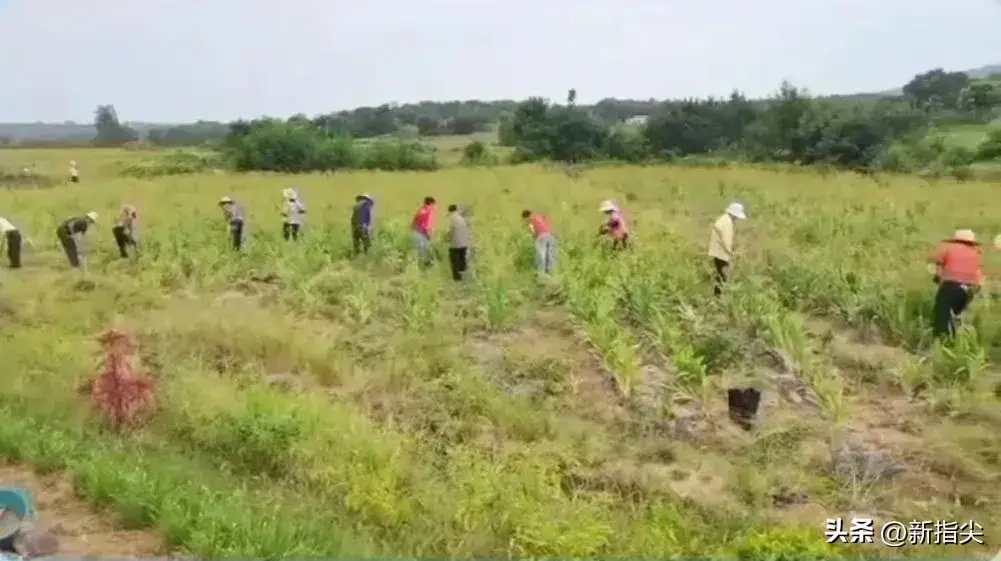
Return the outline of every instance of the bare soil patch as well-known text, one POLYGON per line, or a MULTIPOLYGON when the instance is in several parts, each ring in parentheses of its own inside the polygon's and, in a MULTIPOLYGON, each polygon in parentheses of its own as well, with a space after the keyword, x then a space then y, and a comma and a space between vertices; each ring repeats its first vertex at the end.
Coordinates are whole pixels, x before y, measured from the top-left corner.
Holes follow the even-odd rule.
POLYGON ((75 495, 71 478, 60 474, 38 475, 25 466, 6 465, 0 467, 0 483, 24 487, 32 493, 35 503, 37 520, 40 526, 47 527, 59 540, 59 556, 144 557, 151 557, 163 554, 165 549, 162 537, 148 530, 122 530, 117 528, 114 518, 95 511, 75 495))

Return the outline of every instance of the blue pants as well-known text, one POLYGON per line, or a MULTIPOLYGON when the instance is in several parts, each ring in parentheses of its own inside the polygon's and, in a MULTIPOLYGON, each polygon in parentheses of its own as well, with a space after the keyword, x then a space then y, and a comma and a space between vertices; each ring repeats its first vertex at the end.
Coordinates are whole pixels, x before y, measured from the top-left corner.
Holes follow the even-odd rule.
POLYGON ((536 261, 536 265, 540 274, 552 274, 556 259, 557 250, 555 238, 550 234, 544 234, 535 239, 536 261))
POLYGON ((432 253, 431 241, 428 237, 421 233, 416 231, 412 231, 411 236, 418 254, 420 261, 425 264, 429 263, 431 261, 432 253))

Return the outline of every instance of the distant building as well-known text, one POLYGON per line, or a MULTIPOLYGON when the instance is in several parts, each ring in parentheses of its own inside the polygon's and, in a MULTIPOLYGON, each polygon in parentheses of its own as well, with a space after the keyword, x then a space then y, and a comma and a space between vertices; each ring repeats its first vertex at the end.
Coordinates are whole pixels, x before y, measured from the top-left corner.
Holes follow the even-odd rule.
POLYGON ((638 115, 629 118, 624 121, 625 124, 630 125, 645 125, 649 117, 645 115, 638 115))

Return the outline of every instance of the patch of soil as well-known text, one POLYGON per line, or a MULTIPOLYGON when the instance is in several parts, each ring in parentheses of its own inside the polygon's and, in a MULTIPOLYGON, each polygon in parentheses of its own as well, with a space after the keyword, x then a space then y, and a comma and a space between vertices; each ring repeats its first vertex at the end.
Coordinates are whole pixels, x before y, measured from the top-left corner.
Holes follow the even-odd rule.
POLYGON ((528 322, 506 333, 494 334, 470 340, 469 347, 472 357, 484 370, 496 372, 502 365, 506 348, 517 349, 520 354, 534 360, 558 359, 572 365, 572 378, 568 406, 578 415, 584 418, 604 422, 624 421, 628 415, 623 405, 621 396, 616 389, 613 375, 603 368, 595 353, 574 330, 566 316, 559 311, 546 309, 535 312, 528 322))
POLYGON ((99 514, 76 497, 71 480, 68 476, 58 474, 39 476, 27 467, 5 465, 0 467, 0 483, 24 487, 32 493, 35 503, 37 521, 41 527, 47 527, 59 540, 58 556, 151 557, 161 555, 165 550, 162 538, 154 532, 143 530, 119 530, 109 517, 99 514))
POLYGON ((905 349, 885 344, 873 334, 856 330, 843 328, 828 320, 812 317, 807 320, 807 327, 820 341, 825 351, 831 358, 834 364, 860 381, 871 383, 878 383, 913 358, 905 349))

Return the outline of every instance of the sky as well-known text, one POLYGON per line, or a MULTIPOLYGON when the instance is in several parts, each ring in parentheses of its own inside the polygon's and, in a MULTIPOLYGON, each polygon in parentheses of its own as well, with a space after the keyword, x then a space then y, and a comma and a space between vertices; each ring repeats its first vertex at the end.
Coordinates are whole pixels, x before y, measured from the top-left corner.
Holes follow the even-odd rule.
POLYGON ((754 97, 774 92, 784 79, 818 94, 884 90, 901 86, 915 74, 936 67, 959 70, 1001 62, 997 30, 1001 28, 1001 0, 223 0, 0 0, 0 122, 66 121, 91 122, 96 105, 112 103, 124 121, 179 122, 320 113, 382 103, 427 100, 524 98, 535 94, 561 101, 569 88, 576 88, 580 104, 608 97, 648 99, 729 94, 735 87, 754 97))

